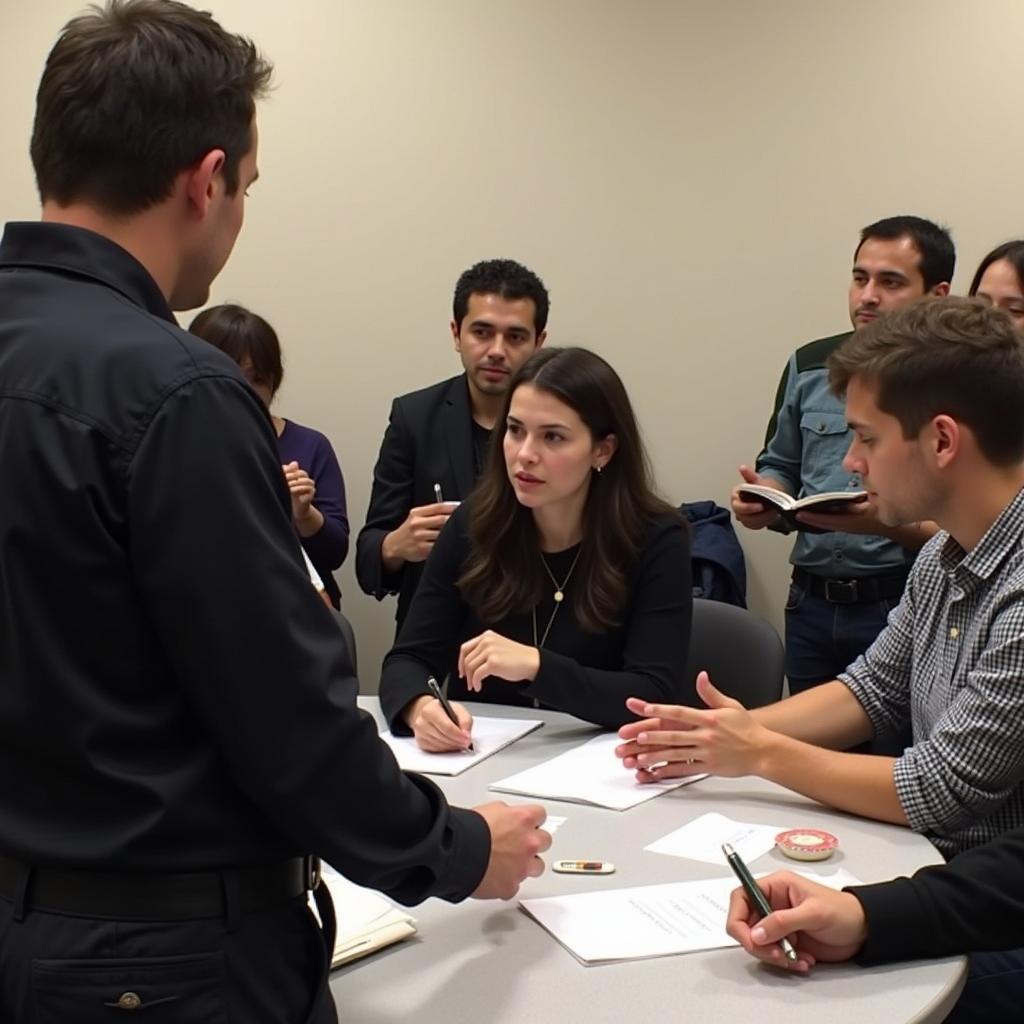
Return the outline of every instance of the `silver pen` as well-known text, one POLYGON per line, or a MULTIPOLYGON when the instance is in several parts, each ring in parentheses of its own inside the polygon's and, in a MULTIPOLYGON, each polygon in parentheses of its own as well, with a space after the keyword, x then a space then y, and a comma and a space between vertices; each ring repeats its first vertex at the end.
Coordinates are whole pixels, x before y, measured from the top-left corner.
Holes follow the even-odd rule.
POLYGON ((433 485, 436 503, 440 504, 443 503, 443 499, 442 490, 439 482, 435 482, 433 485))

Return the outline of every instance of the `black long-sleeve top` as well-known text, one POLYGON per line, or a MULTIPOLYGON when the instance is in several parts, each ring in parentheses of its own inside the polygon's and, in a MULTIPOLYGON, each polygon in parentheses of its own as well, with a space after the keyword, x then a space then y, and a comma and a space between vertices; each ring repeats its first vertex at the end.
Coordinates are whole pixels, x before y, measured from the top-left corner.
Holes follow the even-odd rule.
POLYGON ((1024 829, 1014 829, 989 842, 960 853, 948 863, 919 869, 912 877, 847 889, 862 903, 867 916, 868 938, 856 960, 863 965, 1024 947, 1024 829))
MULTIPOLYGON (((624 706, 629 695, 657 702, 695 704, 694 681, 685 678, 692 610, 692 591, 688 532, 681 520, 669 517, 651 524, 628 577, 628 603, 620 615, 620 626, 599 634, 583 632, 574 615, 574 600, 586 581, 573 575, 564 589, 564 597, 540 652, 540 668, 534 680, 525 684, 487 677, 481 693, 471 693, 456 672, 460 644, 489 628, 515 641, 537 647, 554 609, 554 585, 536 610, 536 642, 532 613, 512 615, 497 623, 484 624, 455 586, 471 547, 468 532, 470 502, 464 502, 445 525, 426 563, 423 575, 397 642, 383 663, 380 691, 381 705, 394 733, 410 733, 400 713, 413 698, 427 693, 426 676, 447 677, 449 698, 551 708, 610 729, 635 719, 624 706)), ((546 555, 552 573, 560 583, 569 572, 578 548, 546 555)))
POLYGON ((0 779, 0 853, 34 864, 130 871, 194 870, 262 864, 313 852, 355 880, 410 904, 433 894, 457 900, 478 887, 491 853, 488 828, 479 814, 450 808, 432 782, 400 771, 370 717, 356 709, 357 683, 337 624, 309 584, 291 518, 290 503, 269 414, 229 357, 179 328, 153 279, 130 254, 100 235, 67 225, 8 224, 0 249, 0 779))

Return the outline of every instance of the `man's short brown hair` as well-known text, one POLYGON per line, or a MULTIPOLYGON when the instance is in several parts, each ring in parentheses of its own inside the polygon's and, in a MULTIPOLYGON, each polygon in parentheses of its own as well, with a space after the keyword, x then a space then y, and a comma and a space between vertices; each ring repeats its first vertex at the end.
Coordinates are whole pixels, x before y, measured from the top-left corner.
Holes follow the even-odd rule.
POLYGON ((875 386, 877 408, 899 420, 906 439, 916 438, 924 425, 937 415, 947 414, 971 429, 984 456, 995 465, 1008 466, 1024 459, 1024 339, 1005 312, 977 300, 960 298, 927 298, 885 315, 858 330, 832 354, 828 362, 829 380, 833 393, 842 398, 852 377, 875 386))
POLYGON ((239 161, 251 148, 255 101, 268 90, 272 68, 247 38, 225 32, 210 14, 171 0, 109 0, 105 7, 93 6, 88 13, 69 21, 49 55, 38 90, 31 153, 41 200, 66 205, 76 201, 92 202, 111 213, 132 215, 169 197, 176 177, 213 149, 225 150, 224 175, 229 194, 235 194, 239 184, 239 161))

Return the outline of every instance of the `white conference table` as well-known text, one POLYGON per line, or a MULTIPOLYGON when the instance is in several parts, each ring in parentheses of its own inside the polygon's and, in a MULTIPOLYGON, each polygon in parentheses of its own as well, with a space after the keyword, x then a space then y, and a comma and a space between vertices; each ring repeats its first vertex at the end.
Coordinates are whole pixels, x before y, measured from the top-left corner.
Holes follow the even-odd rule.
MULTIPOLYGON (((759 964, 736 947, 632 962, 585 967, 512 902, 468 900, 458 906, 431 899, 411 911, 418 920, 419 935, 332 973, 331 987, 342 1020, 362 1024, 460 1024, 568 1024, 574 1022, 686 1020, 706 1024, 722 1022, 863 1024, 942 1021, 956 1000, 967 974, 964 957, 869 968, 849 964, 817 966, 808 977, 796 977, 759 964)), ((755 874, 796 867, 812 871, 841 866, 864 882, 884 880, 943 859, 928 841, 909 830, 833 812, 790 791, 758 779, 708 779, 670 792, 623 812, 559 801, 541 801, 551 814, 567 817, 545 859, 599 859, 614 862, 617 872, 608 876, 560 875, 550 871, 522 885, 520 897, 534 897, 725 876, 729 868, 645 851, 644 846, 706 812, 717 811, 738 820, 826 829, 839 837, 840 851, 820 864, 798 864, 773 851, 750 864, 755 874)), ((471 806, 490 801, 530 802, 524 798, 489 792, 488 784, 562 752, 598 734, 595 728, 561 713, 469 704, 472 714, 544 719, 546 725, 457 777, 432 776, 453 804, 471 806)), ((377 698, 360 698, 360 705, 380 718, 377 698)))

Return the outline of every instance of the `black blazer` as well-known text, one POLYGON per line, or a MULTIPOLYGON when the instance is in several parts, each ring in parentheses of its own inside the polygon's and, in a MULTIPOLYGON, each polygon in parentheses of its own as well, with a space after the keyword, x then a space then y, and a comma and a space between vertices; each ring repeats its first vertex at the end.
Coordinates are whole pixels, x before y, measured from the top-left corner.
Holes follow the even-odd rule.
POLYGON ((467 381, 464 374, 394 399, 374 472, 374 479, 365 523, 356 540, 356 575, 362 591, 379 599, 397 592, 396 635, 404 619, 423 570, 423 563, 407 563, 396 573, 385 572, 381 559, 381 546, 384 536, 402 524, 411 508, 435 503, 434 483, 440 483, 444 500, 461 501, 468 497, 474 483, 474 466, 472 420, 467 381))

